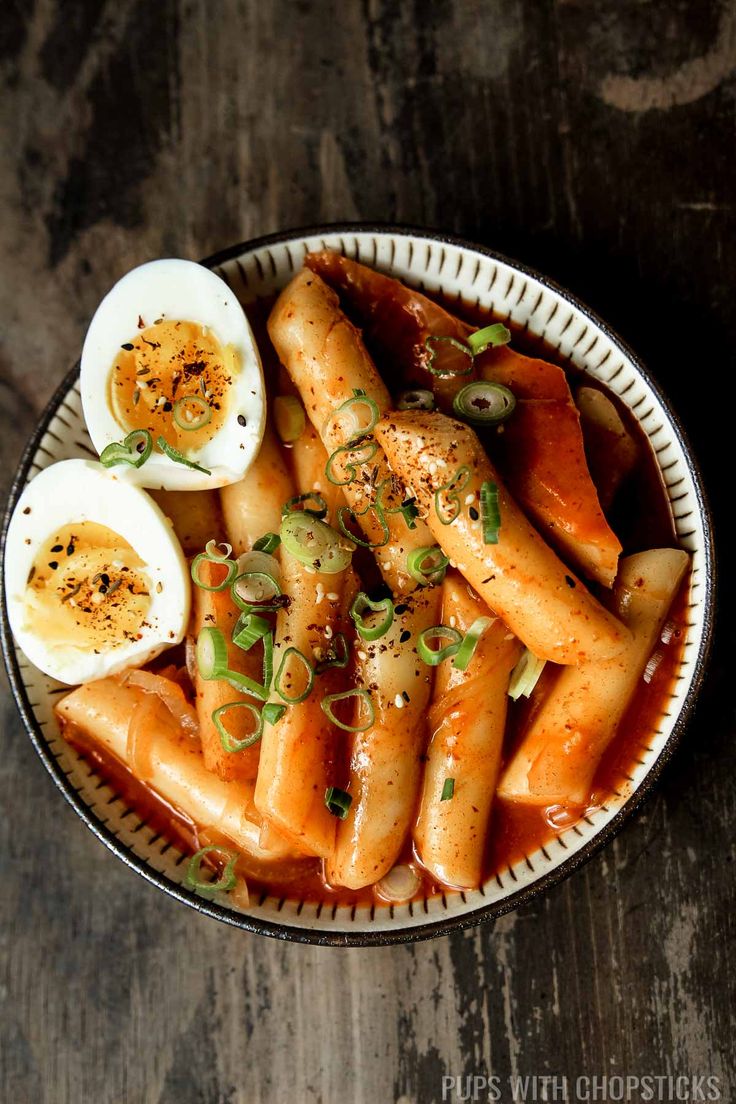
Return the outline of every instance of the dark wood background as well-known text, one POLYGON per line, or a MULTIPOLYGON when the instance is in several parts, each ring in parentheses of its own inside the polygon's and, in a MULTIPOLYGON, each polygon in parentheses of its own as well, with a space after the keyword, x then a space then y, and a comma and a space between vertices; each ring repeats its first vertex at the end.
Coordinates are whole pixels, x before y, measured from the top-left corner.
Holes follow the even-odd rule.
POLYGON ((344 951, 279 944, 201 919, 132 875, 93 838, 63 802, 30 747, 3 682, 0 784, 2 837, 0 1002, 3 1023, 0 1099, 15 1104, 321 1102, 441 1101, 443 1075, 716 1075, 728 1100, 736 1035, 734 847, 733 566, 733 440, 736 253, 734 249, 736 5, 694 0, 337 0, 6 0, 0 11, 2 154, 0 158, 1 480, 7 485, 25 440, 55 385, 78 354, 85 327, 101 295, 128 267, 160 255, 201 256, 248 236, 326 220, 385 220, 441 227, 491 245, 552 275, 599 311, 643 356, 685 420, 722 522, 721 640, 702 705, 656 794, 607 850, 557 889, 496 924, 412 947, 344 951))

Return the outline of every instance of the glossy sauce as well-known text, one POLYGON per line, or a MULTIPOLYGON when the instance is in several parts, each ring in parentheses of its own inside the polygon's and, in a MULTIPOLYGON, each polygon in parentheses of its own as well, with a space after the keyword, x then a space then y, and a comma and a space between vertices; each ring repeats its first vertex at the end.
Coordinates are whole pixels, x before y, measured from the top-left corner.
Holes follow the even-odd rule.
MULTIPOLYGON (((526 807, 499 800, 494 803, 485 859, 484 880, 502 875, 509 868, 573 826, 584 815, 611 801, 621 805, 631 791, 631 771, 650 744, 674 687, 685 637, 689 579, 686 575, 655 653, 656 661, 649 664, 650 681, 641 681, 614 739, 600 763, 587 810, 526 807)), ((670 507, 649 442, 628 409, 610 392, 560 361, 553 351, 523 331, 513 334, 512 343, 521 352, 561 364, 573 388, 583 380, 586 386, 599 387, 614 404, 639 448, 638 463, 609 510, 609 519, 624 548, 623 555, 654 547, 678 547, 670 507)), ((356 892, 326 885, 317 860, 306 860, 283 871, 270 870, 260 877, 251 869, 247 877, 251 901, 270 896, 322 902, 327 909, 337 905, 388 905, 371 886, 356 892)), ((115 761, 84 740, 80 749, 155 829, 169 836, 177 845, 190 849, 199 845, 196 828, 115 761)), ((273 302, 264 299, 247 310, 260 346, 269 393, 290 390, 279 377, 278 361, 268 339, 264 324, 273 302)), ((510 704, 504 761, 554 678, 555 669, 549 664, 530 700, 510 704)), ((416 900, 451 891, 437 883, 422 869, 409 839, 399 861, 411 863, 422 881, 416 900)), ((450 311, 480 326, 495 320, 488 314, 453 300, 442 303, 450 311)), ((590 589, 601 598, 607 592, 591 583, 590 589)), ((65 734, 73 744, 80 741, 74 734, 65 734)))

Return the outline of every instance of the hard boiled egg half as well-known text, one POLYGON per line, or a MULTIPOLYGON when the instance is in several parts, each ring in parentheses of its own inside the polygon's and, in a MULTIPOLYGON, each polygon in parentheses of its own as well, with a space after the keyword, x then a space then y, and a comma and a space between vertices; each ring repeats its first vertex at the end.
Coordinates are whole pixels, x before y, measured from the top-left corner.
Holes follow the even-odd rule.
POLYGON ((211 271, 189 260, 161 259, 133 269, 112 288, 95 313, 86 337, 81 358, 81 395, 86 423, 93 443, 106 463, 104 450, 138 430, 145 432, 129 439, 133 460, 144 451, 145 434, 150 434, 152 451, 139 467, 119 458, 126 452, 111 450, 116 469, 125 479, 147 487, 175 490, 196 490, 227 485, 242 478, 258 451, 264 429, 266 408, 261 364, 255 340, 240 303, 226 284, 211 271))
POLYGON ((75 684, 98 679, 147 662, 165 647, 180 642, 186 630, 190 601, 190 584, 187 563, 169 522, 147 492, 93 462, 72 458, 55 464, 39 473, 22 493, 9 524, 5 560, 6 597, 11 628, 20 647, 35 666, 61 683, 75 684))

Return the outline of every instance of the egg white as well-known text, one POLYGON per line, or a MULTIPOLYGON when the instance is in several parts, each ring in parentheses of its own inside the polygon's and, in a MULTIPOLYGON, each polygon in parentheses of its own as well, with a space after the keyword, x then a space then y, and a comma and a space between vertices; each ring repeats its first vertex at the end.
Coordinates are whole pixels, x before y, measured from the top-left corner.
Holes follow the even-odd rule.
POLYGON ((241 479, 258 452, 265 427, 266 403, 261 361, 253 334, 239 301, 225 283, 211 271, 194 262, 178 259, 161 259, 136 267, 115 284, 96 310, 86 336, 81 357, 81 393, 84 415, 91 439, 99 453, 110 443, 121 440, 126 434, 113 415, 108 402, 108 378, 122 345, 134 339, 139 331, 139 317, 150 327, 158 318, 193 322, 207 327, 223 346, 234 346, 240 368, 229 389, 227 421, 203 448, 186 453, 189 459, 210 470, 210 475, 191 469, 156 451, 139 469, 120 464, 116 470, 124 480, 148 487, 171 490, 197 490, 227 485, 241 479), (239 414, 245 419, 245 426, 238 422, 239 414))
POLYGON ((140 666, 161 652, 164 647, 181 642, 189 619, 191 585, 186 560, 169 521, 147 492, 91 461, 72 459, 55 463, 38 474, 23 491, 9 524, 5 553, 5 580, 7 607, 11 628, 18 644, 33 665, 60 682, 73 685, 114 674, 130 666, 140 666), (138 641, 125 640, 97 654, 69 645, 50 644, 26 624, 26 593, 29 574, 40 549, 57 532, 68 525, 87 521, 106 526, 125 540, 143 562, 143 570, 150 581, 151 603, 138 641))

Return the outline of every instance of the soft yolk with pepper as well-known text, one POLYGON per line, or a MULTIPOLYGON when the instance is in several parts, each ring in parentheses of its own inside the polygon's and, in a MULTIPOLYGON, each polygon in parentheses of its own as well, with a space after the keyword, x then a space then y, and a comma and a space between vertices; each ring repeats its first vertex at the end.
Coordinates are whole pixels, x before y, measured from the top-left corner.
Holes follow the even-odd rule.
POLYGON ((155 440, 162 435, 168 444, 182 452, 201 449, 218 433, 226 418, 230 386, 238 369, 235 350, 232 346, 224 347, 210 330, 198 324, 187 321, 159 320, 123 345, 112 367, 108 387, 108 401, 114 417, 127 433, 135 429, 147 429, 155 440))
POLYGON ((27 626, 52 645, 98 650, 139 639, 151 606, 150 583, 141 560, 127 541, 107 527, 93 522, 85 521, 67 526, 52 535, 40 549, 30 573, 25 597, 27 626))

